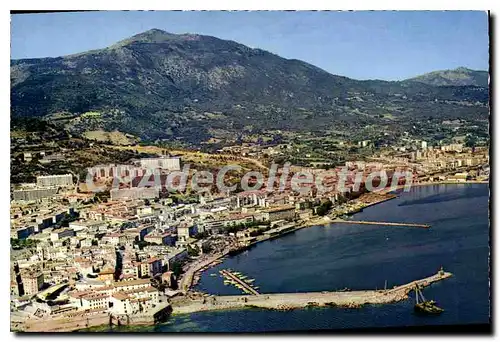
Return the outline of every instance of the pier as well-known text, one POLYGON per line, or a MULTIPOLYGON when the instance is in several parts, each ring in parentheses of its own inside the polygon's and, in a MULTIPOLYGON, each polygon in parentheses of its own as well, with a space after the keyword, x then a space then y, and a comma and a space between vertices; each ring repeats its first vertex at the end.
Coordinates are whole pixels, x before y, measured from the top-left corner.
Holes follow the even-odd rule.
POLYGON ((345 291, 327 292, 281 293, 250 295, 228 296, 211 296, 198 299, 182 299, 172 302, 173 313, 187 313, 203 311, 235 309, 241 309, 247 307, 251 307, 275 310, 288 310, 304 308, 314 306, 323 306, 355 308, 370 304, 385 304, 397 302, 407 299, 409 294, 414 288, 417 283, 421 289, 435 282, 443 280, 452 276, 449 272, 440 271, 431 276, 389 289, 381 290, 367 290, 345 291))
POLYGON ((259 292, 256 290, 251 286, 239 278, 229 270, 221 270, 220 272, 225 278, 234 282, 240 286, 243 290, 243 291, 252 295, 259 295, 259 292))
POLYGON ((337 218, 337 219, 332 220, 332 223, 337 223, 358 224, 374 225, 391 226, 401 226, 408 227, 427 228, 425 229, 430 228, 430 225, 425 224, 411 223, 407 223, 387 222, 367 221, 345 220, 337 218))
POLYGON ((193 281, 196 274, 202 270, 207 268, 216 263, 222 258, 228 254, 231 249, 227 248, 225 250, 210 257, 206 259, 198 261, 191 265, 182 277, 179 282, 179 288, 183 293, 187 293, 193 284, 193 281))

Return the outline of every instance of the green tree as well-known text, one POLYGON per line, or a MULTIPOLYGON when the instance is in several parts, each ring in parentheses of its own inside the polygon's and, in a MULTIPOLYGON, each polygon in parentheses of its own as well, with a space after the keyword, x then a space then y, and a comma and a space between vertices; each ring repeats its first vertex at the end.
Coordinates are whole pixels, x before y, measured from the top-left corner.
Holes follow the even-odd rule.
POLYGON ((465 146, 468 147, 475 147, 477 143, 477 141, 476 137, 471 135, 467 135, 465 139, 465 146))
POLYGON ((170 270, 173 272, 176 277, 178 277, 182 272, 182 265, 178 262, 177 261, 173 263, 170 270))

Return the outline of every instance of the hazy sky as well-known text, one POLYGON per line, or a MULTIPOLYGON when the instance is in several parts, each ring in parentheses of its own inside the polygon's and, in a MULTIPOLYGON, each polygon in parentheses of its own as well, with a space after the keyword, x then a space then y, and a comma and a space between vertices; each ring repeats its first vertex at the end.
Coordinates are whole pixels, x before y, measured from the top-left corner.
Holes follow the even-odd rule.
POLYGON ((488 18, 486 12, 460 12, 456 11, 380 12, 369 11, 345 12, 292 12, 221 12, 116 11, 112 12, 89 12, 11 15, 11 55, 12 59, 60 56, 108 46, 120 40, 152 28, 157 28, 173 33, 198 33, 236 41, 249 46, 264 49, 284 57, 302 60, 322 68, 331 73, 358 79, 379 79, 394 80, 407 78, 435 70, 450 69, 462 66, 474 69, 488 70, 488 18))

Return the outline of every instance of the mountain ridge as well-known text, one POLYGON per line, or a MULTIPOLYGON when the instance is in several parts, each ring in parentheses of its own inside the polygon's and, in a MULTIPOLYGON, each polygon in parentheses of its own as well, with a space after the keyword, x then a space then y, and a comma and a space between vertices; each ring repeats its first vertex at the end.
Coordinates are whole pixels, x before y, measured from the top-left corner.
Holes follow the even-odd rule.
POLYGON ((93 129, 119 130, 149 139, 185 139, 199 142, 209 138, 213 129, 238 131, 248 126, 257 131, 265 129, 302 130, 332 129, 339 122, 349 122, 359 125, 376 122, 380 116, 388 114, 399 120, 409 116, 422 117, 456 115, 466 117, 487 115, 488 92, 486 88, 475 86, 448 86, 438 87, 412 80, 399 81, 355 80, 344 76, 334 75, 314 65, 294 59, 286 59, 267 51, 214 37, 194 34, 175 35, 155 28, 117 42, 106 48, 55 58, 11 60, 11 116, 48 116, 61 112, 75 114, 80 118, 85 112, 100 112, 102 117, 91 120, 85 118, 71 125, 80 131, 86 125, 93 129))
POLYGON ((489 76, 488 71, 478 70, 474 70, 463 67, 457 67, 459 68, 433 71, 407 79, 409 81, 415 81, 436 86, 475 86, 488 87, 489 82, 488 80, 489 76))
MULTIPOLYGON (((191 33, 187 33, 177 34, 155 28, 153 28, 121 40, 107 47, 96 49, 65 55, 53 57, 25 58, 11 59, 11 62, 20 61, 66 58, 78 56, 84 54, 88 54, 100 52, 107 49, 118 48, 128 44, 136 42, 156 43, 167 40, 164 38, 169 38, 174 40, 191 39, 196 39, 200 37, 207 37, 217 39, 217 40, 231 42, 240 45, 245 45, 232 40, 228 40, 206 35, 191 33), (156 41, 151 39, 149 39, 155 35, 163 38, 156 41)), ((308 64, 324 71, 332 75, 343 77, 358 81, 371 81, 394 82, 403 82, 416 80, 424 76, 446 72, 473 72, 485 74, 489 72, 485 70, 476 70, 461 66, 451 69, 435 70, 400 80, 375 79, 369 78, 358 79, 343 75, 335 74, 308 62, 293 58, 280 57, 289 61, 296 61, 308 64)), ((280 56, 272 52, 258 48, 247 47, 250 49, 263 51, 273 55, 280 56)), ((476 85, 484 87, 488 86, 487 82, 484 84, 465 84, 468 85, 476 85)))

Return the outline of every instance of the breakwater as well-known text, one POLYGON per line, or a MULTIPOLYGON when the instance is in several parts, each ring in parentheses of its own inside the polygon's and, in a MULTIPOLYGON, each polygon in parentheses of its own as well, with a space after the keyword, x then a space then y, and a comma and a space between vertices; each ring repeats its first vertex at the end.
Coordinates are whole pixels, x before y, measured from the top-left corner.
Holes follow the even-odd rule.
POLYGON ((302 293, 281 293, 250 295, 226 296, 205 296, 201 298, 194 299, 182 298, 172 303, 173 314, 177 314, 216 310, 239 309, 247 307, 252 307, 275 310, 287 310, 303 308, 314 306, 359 307, 369 304, 386 304, 405 300, 417 284, 422 288, 426 287, 435 282, 443 280, 452 276, 450 272, 443 272, 441 271, 431 276, 389 289, 381 290, 341 291, 306 292, 302 293))

